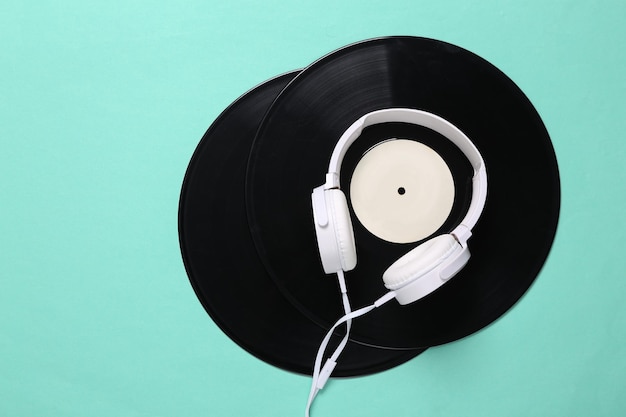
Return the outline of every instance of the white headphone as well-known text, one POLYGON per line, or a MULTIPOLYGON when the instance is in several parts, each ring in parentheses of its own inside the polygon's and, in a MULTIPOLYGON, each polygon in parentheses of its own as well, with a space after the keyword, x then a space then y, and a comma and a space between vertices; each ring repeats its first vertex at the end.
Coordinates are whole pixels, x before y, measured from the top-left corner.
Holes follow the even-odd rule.
POLYGON ((315 188, 312 193, 313 217, 321 261, 326 274, 337 273, 341 290, 345 314, 328 331, 320 346, 314 364, 312 385, 304 416, 309 417, 311 405, 317 394, 324 386, 333 372, 339 356, 348 342, 352 319, 359 317, 395 298, 402 305, 414 302, 436 290, 459 272, 467 263, 470 257, 467 241, 484 208, 487 191, 487 176, 482 156, 467 136, 455 126, 439 116, 423 111, 405 108, 389 108, 368 113, 351 125, 343 134, 336 145, 331 157, 325 184, 315 188), (365 127, 387 122, 402 122, 426 127, 444 136, 460 149, 473 167, 472 194, 467 214, 452 232, 434 237, 420 244, 392 264, 383 274, 384 285, 390 291, 368 306, 352 311, 348 300, 344 272, 355 268, 357 261, 355 240, 346 198, 339 185, 341 163, 348 149, 360 135, 365 127), (345 322, 347 327, 345 334, 339 345, 322 366, 323 356, 334 330, 345 322))
POLYGON ((331 157, 325 184, 315 188, 312 193, 313 216, 319 252, 325 273, 332 274, 341 271, 351 271, 356 265, 357 259, 354 235, 346 198, 339 185, 340 172, 342 161, 348 149, 366 127, 381 123, 398 122, 413 124, 428 128, 442 135, 459 148, 472 165, 474 172, 472 180, 472 198, 466 215, 456 228, 448 234, 439 235, 430 239, 416 247, 392 264, 383 275, 384 286, 394 292, 398 302, 404 305, 415 301, 429 294, 441 286, 460 271, 468 261, 470 257, 467 241, 484 208, 487 191, 487 177, 483 158, 471 140, 458 128, 444 119, 429 112, 405 108, 389 108, 368 113, 355 122, 346 130, 337 143, 331 157))

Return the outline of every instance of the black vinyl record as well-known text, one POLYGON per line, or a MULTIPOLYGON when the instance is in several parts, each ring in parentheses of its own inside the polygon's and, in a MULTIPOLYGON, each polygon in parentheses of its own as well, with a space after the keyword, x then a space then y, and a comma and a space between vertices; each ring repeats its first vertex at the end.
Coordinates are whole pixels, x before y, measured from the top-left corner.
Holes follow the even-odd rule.
MULTIPOLYGON (((316 351, 325 333, 325 329, 297 310, 279 290, 276 284, 269 276, 255 249, 248 224, 245 205, 245 182, 247 161, 255 134, 265 113, 277 95, 298 72, 293 72, 268 81, 243 95, 221 114, 206 132, 194 153, 186 173, 180 198, 179 217, 179 236, 184 263, 191 283, 200 301, 210 316, 225 333, 240 346, 262 360, 287 370, 307 374, 311 373, 316 351)), ((401 350, 377 349, 350 341, 335 372, 337 376, 362 375, 390 368, 406 361, 421 353, 424 349, 401 350)), ((332 303, 319 303, 324 308, 332 303)))
MULTIPOLYGON (((555 235, 560 205, 560 190, 557 163, 549 136, 535 108, 512 80, 488 62, 466 50, 437 40, 409 37, 392 37, 365 41, 333 52, 302 71, 279 93, 263 120, 252 147, 246 175, 246 209, 252 238, 263 267, 286 301, 312 322, 327 330, 342 313, 336 281, 332 276, 325 276, 320 262, 312 220, 310 194, 313 188, 323 183, 331 153, 339 137, 354 121, 370 111, 394 107, 414 108, 434 113, 456 125, 472 140, 484 158, 489 182, 486 206, 469 242, 472 257, 466 267, 451 281, 418 302, 402 307, 393 301, 354 322, 351 340, 370 346, 397 349, 420 349, 457 340, 490 324, 514 305, 532 284, 545 261, 555 235)), ((352 172, 366 148, 387 138, 400 136, 422 141, 434 148, 450 166, 457 192, 451 214, 435 235, 448 232, 462 219, 471 194, 469 165, 457 149, 436 135, 402 124, 385 124, 366 129, 346 154, 340 178, 345 192, 349 189, 352 172)), ((358 264, 346 277, 353 307, 368 305, 386 292, 381 277, 388 266, 421 242, 394 244, 375 237, 357 220, 350 206, 357 246, 358 264)), ((318 340, 307 332, 315 327, 297 328, 291 329, 311 341, 318 340)), ((276 318, 275 327, 286 318, 276 318)))

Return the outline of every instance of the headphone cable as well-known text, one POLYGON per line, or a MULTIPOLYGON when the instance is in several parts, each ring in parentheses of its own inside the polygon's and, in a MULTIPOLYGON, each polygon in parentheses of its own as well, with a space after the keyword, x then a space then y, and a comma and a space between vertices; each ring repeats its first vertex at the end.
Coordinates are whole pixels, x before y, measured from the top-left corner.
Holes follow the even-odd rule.
MULTIPOLYGON (((320 346, 315 360, 312 384, 305 412, 305 417, 309 417, 312 403, 319 391, 324 387, 336 365, 338 357, 345 347, 347 343, 352 320, 365 314, 395 298, 395 292, 390 291, 375 301, 373 304, 354 311, 348 312, 331 327, 324 338, 320 346), (324 353, 335 329, 345 322, 348 323, 348 330, 342 341, 331 356, 325 363, 322 369, 321 364, 324 353)), ((343 277, 343 270, 341 275, 343 277)))

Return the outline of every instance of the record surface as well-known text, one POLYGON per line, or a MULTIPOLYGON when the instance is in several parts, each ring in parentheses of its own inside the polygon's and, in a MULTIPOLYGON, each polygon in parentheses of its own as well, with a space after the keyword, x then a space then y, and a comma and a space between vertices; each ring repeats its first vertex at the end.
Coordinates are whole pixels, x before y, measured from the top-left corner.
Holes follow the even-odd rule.
MULTIPOLYGON (((284 296, 270 278, 256 252, 248 226, 244 199, 246 166, 253 139, 262 118, 272 101, 282 89, 298 72, 293 72, 273 79, 253 89, 241 97, 220 115, 204 135, 190 162, 182 188, 179 211, 179 232, 182 255, 189 278, 198 297, 207 312, 222 330, 239 345, 257 357, 273 365, 295 372, 310 374, 317 349, 325 333, 324 329, 297 310, 284 296)), ((424 349, 404 350, 377 349, 349 342, 336 371, 337 376, 360 375, 380 371, 400 364, 418 355, 424 349)))
MULTIPOLYGON (((449 342, 466 336, 493 322, 515 304, 533 282, 546 259, 556 231, 560 201, 559 175, 555 155, 547 132, 537 112, 521 90, 496 67, 474 54, 456 46, 430 39, 407 37, 392 37, 361 42, 329 54, 301 72, 280 93, 265 116, 253 145, 246 177, 246 208, 255 245, 265 268, 284 296, 304 315, 324 328, 329 328, 342 311, 335 278, 324 275, 317 250, 310 204, 310 190, 324 182, 330 156, 339 137, 355 121, 368 112, 391 107, 405 107, 429 111, 448 120, 467 134, 483 155, 488 175, 488 193, 486 206, 469 242, 472 257, 466 267, 451 281, 422 300, 407 306, 391 302, 354 322, 352 338, 360 343, 389 348, 420 348, 449 342)), ((449 232, 463 217, 471 196, 469 164, 456 148, 438 135, 410 125, 386 124, 368 128, 348 151, 342 167, 341 183, 348 200, 352 172, 364 152, 374 144, 391 137, 401 137, 421 141, 435 149, 448 164, 454 178, 456 193, 452 211, 445 223, 434 235, 449 232)), ((354 307, 367 305, 386 292, 381 277, 388 266, 419 243, 393 244, 376 238, 361 225, 350 207, 357 247, 358 266, 345 275, 354 307)))

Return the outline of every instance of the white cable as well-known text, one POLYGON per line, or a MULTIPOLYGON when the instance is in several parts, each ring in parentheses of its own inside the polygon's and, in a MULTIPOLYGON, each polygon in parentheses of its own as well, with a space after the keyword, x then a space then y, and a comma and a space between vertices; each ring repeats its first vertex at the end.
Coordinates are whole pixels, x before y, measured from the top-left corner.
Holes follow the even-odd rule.
MULTIPOLYGON (((326 362, 319 375, 315 384, 318 391, 322 389, 326 383, 336 364, 338 358, 346 346, 348 341, 352 323, 352 319, 346 320, 346 333, 338 346, 330 358, 326 362)), ((343 269, 337 272, 337 274, 342 296, 342 301, 345 315, 351 313, 351 308, 347 293, 347 289, 343 269)))
MULTIPOLYGON (((335 329, 342 324, 367 313, 389 301, 395 298, 395 293, 391 291, 382 296, 371 305, 351 312, 345 315, 336 322, 329 330, 323 340, 319 348, 315 361, 312 384, 309 397, 305 411, 305 417, 309 417, 311 405, 317 394, 331 374, 336 364, 336 360, 344 346, 339 346, 321 370, 323 376, 320 376, 320 369, 323 356, 329 342, 335 329), (320 378, 324 378, 323 382, 320 388, 320 378)), ((343 338, 346 339, 347 335, 343 338)))
MULTIPOLYGON (((311 390, 309 397, 309 404, 311 403, 319 391, 323 388, 334 368, 337 360, 347 344, 351 327, 352 320, 350 319, 346 321, 346 332, 343 338, 330 358, 326 362, 323 368, 320 370, 319 366, 314 367, 311 390)), ((347 289, 343 270, 337 271, 337 276, 341 294, 342 294, 342 301, 345 315, 351 313, 351 308, 348 296, 347 295, 347 289)))

